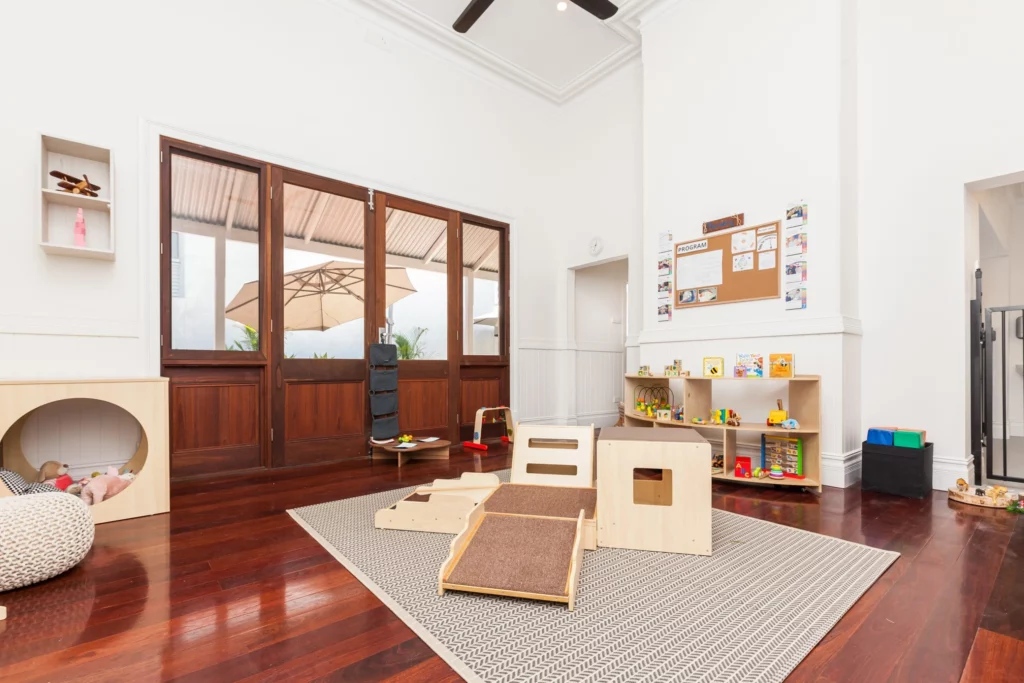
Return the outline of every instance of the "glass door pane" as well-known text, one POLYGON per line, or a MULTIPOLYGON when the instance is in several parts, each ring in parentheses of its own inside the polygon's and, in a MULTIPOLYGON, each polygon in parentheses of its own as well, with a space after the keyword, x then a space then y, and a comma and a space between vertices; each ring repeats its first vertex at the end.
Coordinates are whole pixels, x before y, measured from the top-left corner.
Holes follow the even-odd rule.
POLYGON ((462 233, 463 301, 463 353, 467 356, 501 356, 501 328, 503 316, 502 305, 502 268, 501 231, 464 222, 462 233))
POLYGON ((394 338, 401 360, 443 360, 447 358, 448 321, 447 246, 447 221, 437 218, 389 207, 386 222, 386 239, 387 291, 386 296, 387 316, 393 323, 394 338))
POLYGON ((284 251, 284 276, 281 285, 284 290, 284 353, 286 358, 315 359, 363 359, 365 343, 365 309, 364 298, 366 273, 364 259, 365 222, 363 201, 292 184, 283 185, 284 251))
POLYGON ((171 165, 171 349, 198 351, 260 351, 260 255, 259 174, 229 165, 172 153, 171 165))

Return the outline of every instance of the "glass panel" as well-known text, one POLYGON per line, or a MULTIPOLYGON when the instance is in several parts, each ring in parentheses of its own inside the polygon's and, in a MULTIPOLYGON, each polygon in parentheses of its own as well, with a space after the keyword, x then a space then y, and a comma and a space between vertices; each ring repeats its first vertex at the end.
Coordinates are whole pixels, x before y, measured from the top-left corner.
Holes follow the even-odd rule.
POLYGON ((171 154, 172 348, 178 350, 207 350, 255 351, 259 349, 259 317, 260 295, 259 268, 259 174, 218 163, 171 154))
POLYGON ((501 231, 467 223, 463 225, 463 327, 464 333, 463 354, 468 355, 485 356, 500 355, 501 295, 500 289, 501 277, 501 231))
POLYGON ((363 359, 365 345, 364 271, 365 202, 285 183, 283 190, 285 247, 284 252, 284 351, 287 358, 330 359, 363 359))
POLYGON ((447 359, 447 221, 388 208, 386 244, 388 319, 392 321, 395 342, 398 346, 400 359, 447 359))

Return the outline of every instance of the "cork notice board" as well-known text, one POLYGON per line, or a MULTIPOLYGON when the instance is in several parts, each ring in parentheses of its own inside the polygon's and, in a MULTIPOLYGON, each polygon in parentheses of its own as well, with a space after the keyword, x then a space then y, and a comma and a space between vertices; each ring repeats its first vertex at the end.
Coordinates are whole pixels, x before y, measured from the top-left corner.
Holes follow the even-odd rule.
POLYGON ((783 247, 779 221, 771 223, 740 228, 716 235, 707 235, 700 239, 676 244, 674 268, 676 309, 781 297, 780 272, 783 247))

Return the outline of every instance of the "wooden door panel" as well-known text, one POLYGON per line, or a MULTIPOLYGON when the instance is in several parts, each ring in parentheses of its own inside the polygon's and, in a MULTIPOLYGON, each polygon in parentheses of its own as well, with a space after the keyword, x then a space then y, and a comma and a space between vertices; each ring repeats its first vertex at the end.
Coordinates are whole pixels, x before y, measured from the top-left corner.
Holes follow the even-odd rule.
POLYGON ((170 378, 170 418, 171 476, 176 478, 229 473, 263 466, 260 434, 262 373, 260 369, 206 369, 178 368, 166 372, 170 378))
POLYGON ((286 424, 285 438, 288 442, 313 439, 335 438, 345 436, 362 435, 363 431, 366 390, 363 381, 351 382, 286 382, 285 410, 286 424))
POLYGON ((473 425, 476 412, 480 407, 492 407, 500 405, 500 378, 485 378, 463 379, 461 385, 461 393, 460 422, 464 425, 473 425))
POLYGON ((398 386, 399 418, 400 429, 404 432, 443 429, 448 427, 448 379, 424 379, 406 380, 400 379, 398 386))
POLYGON ((258 444, 259 402, 259 388, 257 383, 248 384, 186 385, 178 384, 174 386, 172 405, 174 428, 172 435, 172 447, 174 451, 258 444))

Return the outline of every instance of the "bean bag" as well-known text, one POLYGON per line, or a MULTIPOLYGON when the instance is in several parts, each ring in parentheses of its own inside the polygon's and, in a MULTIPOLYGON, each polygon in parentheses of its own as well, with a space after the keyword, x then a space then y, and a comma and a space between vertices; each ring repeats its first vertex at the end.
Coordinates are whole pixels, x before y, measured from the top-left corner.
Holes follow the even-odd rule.
POLYGON ((90 550, 94 541, 95 529, 89 507, 80 498, 61 492, 6 496, 0 500, 0 593, 47 580, 69 570, 78 564, 90 550))

